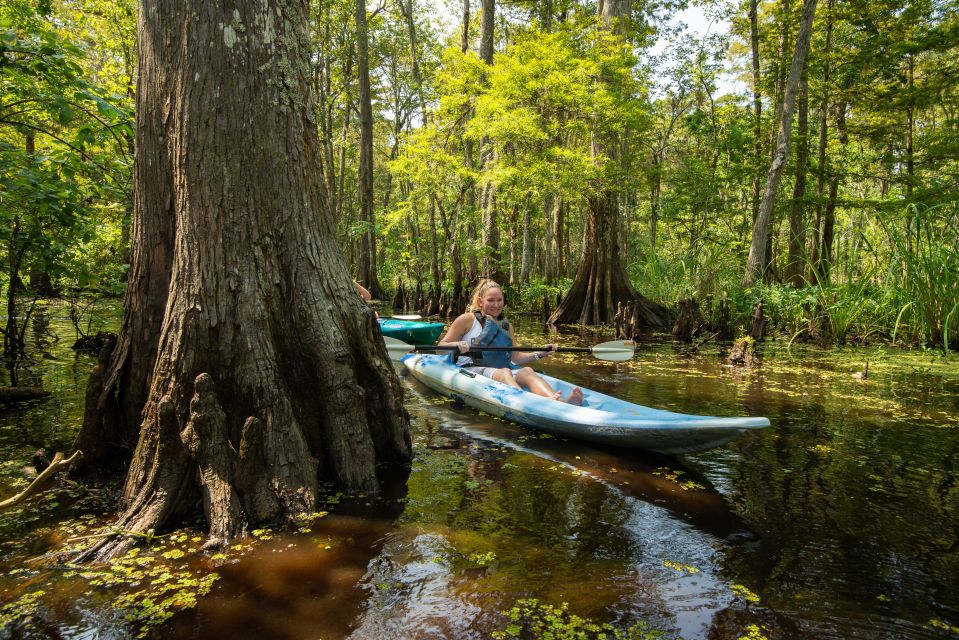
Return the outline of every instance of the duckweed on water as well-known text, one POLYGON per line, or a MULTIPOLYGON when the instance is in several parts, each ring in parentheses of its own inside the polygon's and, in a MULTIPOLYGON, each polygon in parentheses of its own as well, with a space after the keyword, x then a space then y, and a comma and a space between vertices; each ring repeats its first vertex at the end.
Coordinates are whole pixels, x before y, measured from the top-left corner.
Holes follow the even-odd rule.
POLYGON ((701 570, 693 566, 669 560, 664 560, 663 563, 664 566, 676 570, 676 571, 691 574, 699 573, 701 570))
POLYGON ((746 631, 745 635, 740 636, 738 640, 768 640, 768 636, 766 634, 766 629, 754 624, 746 626, 745 632, 746 631))
POLYGON ((734 584, 729 588, 738 596, 750 603, 759 603, 760 600, 759 596, 743 585, 739 584, 734 584))
POLYGON ((504 630, 492 632, 492 638, 498 640, 551 638, 557 640, 653 640, 667 637, 664 632, 650 629, 646 623, 642 622, 632 625, 625 629, 616 628, 608 623, 597 623, 570 613, 568 604, 564 602, 557 606, 543 603, 536 599, 524 599, 518 601, 514 607, 502 613, 508 622, 504 630))
POLYGON ((702 484, 692 480, 681 480, 680 477, 685 474, 685 471, 676 469, 676 470, 666 467, 660 467, 652 474, 658 476, 663 477, 668 480, 675 483, 678 487, 684 491, 697 490, 706 490, 706 487, 702 484))

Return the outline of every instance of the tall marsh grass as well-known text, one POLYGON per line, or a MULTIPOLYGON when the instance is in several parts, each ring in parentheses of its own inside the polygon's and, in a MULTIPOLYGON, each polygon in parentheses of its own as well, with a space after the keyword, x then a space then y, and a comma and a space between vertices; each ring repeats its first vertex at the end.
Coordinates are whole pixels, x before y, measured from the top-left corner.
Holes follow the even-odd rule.
POLYGON ((889 275, 901 297, 901 303, 893 331, 893 336, 904 333, 923 343, 940 346, 947 350, 959 346, 959 202, 929 207, 910 206, 905 228, 886 222, 884 226, 893 250, 889 275))

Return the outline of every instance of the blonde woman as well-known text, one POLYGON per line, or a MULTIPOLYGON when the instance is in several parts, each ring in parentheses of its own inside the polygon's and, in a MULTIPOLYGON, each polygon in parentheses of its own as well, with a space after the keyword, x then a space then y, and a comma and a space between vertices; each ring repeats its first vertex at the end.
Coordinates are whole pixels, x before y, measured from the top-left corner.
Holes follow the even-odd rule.
POLYGON ((460 354, 456 361, 457 365, 478 374, 513 387, 526 389, 535 394, 576 405, 583 404, 583 391, 576 386, 566 399, 529 366, 524 366, 548 356, 556 349, 555 345, 548 345, 547 350, 536 352, 494 351, 472 350, 473 346, 513 346, 514 336, 511 324, 501 316, 505 305, 502 288, 493 280, 486 279, 481 281, 472 294, 469 310, 456 318, 438 346, 457 346, 460 354), (510 365, 520 365, 521 369, 513 369, 510 365))

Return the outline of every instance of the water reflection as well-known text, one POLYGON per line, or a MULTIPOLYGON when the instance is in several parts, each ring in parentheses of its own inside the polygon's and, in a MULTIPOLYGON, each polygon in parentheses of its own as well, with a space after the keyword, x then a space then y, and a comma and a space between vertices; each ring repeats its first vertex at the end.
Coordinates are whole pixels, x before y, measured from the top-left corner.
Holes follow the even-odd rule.
MULTIPOLYGON (((401 492, 384 500, 343 502, 306 532, 276 537, 219 571, 221 580, 196 611, 178 616, 161 634, 169 637, 382 638, 486 638, 505 623, 499 613, 526 596, 552 603, 568 602, 575 613, 626 627, 639 620, 688 639, 736 640, 754 630, 768 638, 935 638, 959 636, 959 485, 956 464, 959 442, 959 375, 917 358, 915 367, 884 368, 876 352, 867 379, 861 375, 863 352, 770 353, 761 370, 728 368, 717 353, 684 355, 667 343, 649 342, 631 362, 616 364, 558 355, 541 363, 548 373, 640 404, 696 414, 768 416, 774 426, 717 449, 675 459, 557 439, 465 409, 458 409, 412 380, 405 380, 416 454, 409 478, 391 484, 401 492)), ((80 419, 82 389, 93 359, 74 355, 63 339, 44 343, 52 357, 36 361, 45 386, 58 392, 55 400, 0 412, 0 448, 11 455, 70 442, 80 419)), ((57 604, 48 608, 41 637, 124 637, 123 617, 110 609, 111 593, 78 599, 65 585, 57 604)), ((0 523, 4 553, 5 573, 57 545, 57 523, 76 514, 67 499, 58 507, 37 511, 32 520, 0 523)), ((547 340, 579 345, 601 342, 610 336, 559 332, 547 340)), ((543 338, 538 327, 518 323, 521 336, 543 338)), ((51 330, 69 332, 55 313, 49 313, 51 330)), ((12 594, 17 577, 9 577, 0 587, 12 594)))
POLYGON ((217 588, 201 601, 197 609, 177 617, 168 631, 176 638, 299 639, 308 637, 343 638, 349 634, 357 614, 368 597, 368 579, 383 556, 383 549, 405 504, 406 474, 405 470, 392 470, 384 485, 388 488, 384 496, 374 499, 349 499, 338 505, 337 512, 313 522, 307 531, 275 537, 233 563, 222 566, 217 588))

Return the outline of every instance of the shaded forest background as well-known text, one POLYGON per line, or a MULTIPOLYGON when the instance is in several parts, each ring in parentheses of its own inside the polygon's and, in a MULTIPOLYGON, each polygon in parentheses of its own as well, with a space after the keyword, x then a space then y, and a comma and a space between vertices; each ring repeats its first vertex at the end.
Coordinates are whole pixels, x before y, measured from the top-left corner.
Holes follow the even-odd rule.
MULTIPOLYGON (((695 298, 705 328, 727 315, 742 328, 759 300, 773 326, 791 337, 841 342, 874 339, 950 348, 959 344, 959 15, 954 1, 795 0, 700 3, 701 11, 731 25, 728 34, 695 37, 670 23, 685 2, 466 1, 439 5, 411 0, 313 0, 313 92, 324 180, 338 219, 342 246, 356 278, 381 299, 428 314, 458 313, 474 279, 487 274, 501 280, 513 308, 552 312, 571 289, 579 268, 596 248, 590 240, 599 206, 612 228, 603 232, 636 292, 668 308, 695 298), (804 17, 808 27, 808 54, 800 55, 804 17), (721 92, 732 72, 740 93, 721 92)), ((0 285, 5 295, 4 346, 8 355, 22 350, 25 319, 38 296, 62 295, 77 298, 120 295, 125 287, 132 205, 133 101, 136 90, 136 5, 128 0, 11 0, 0 5, 0 285)))

